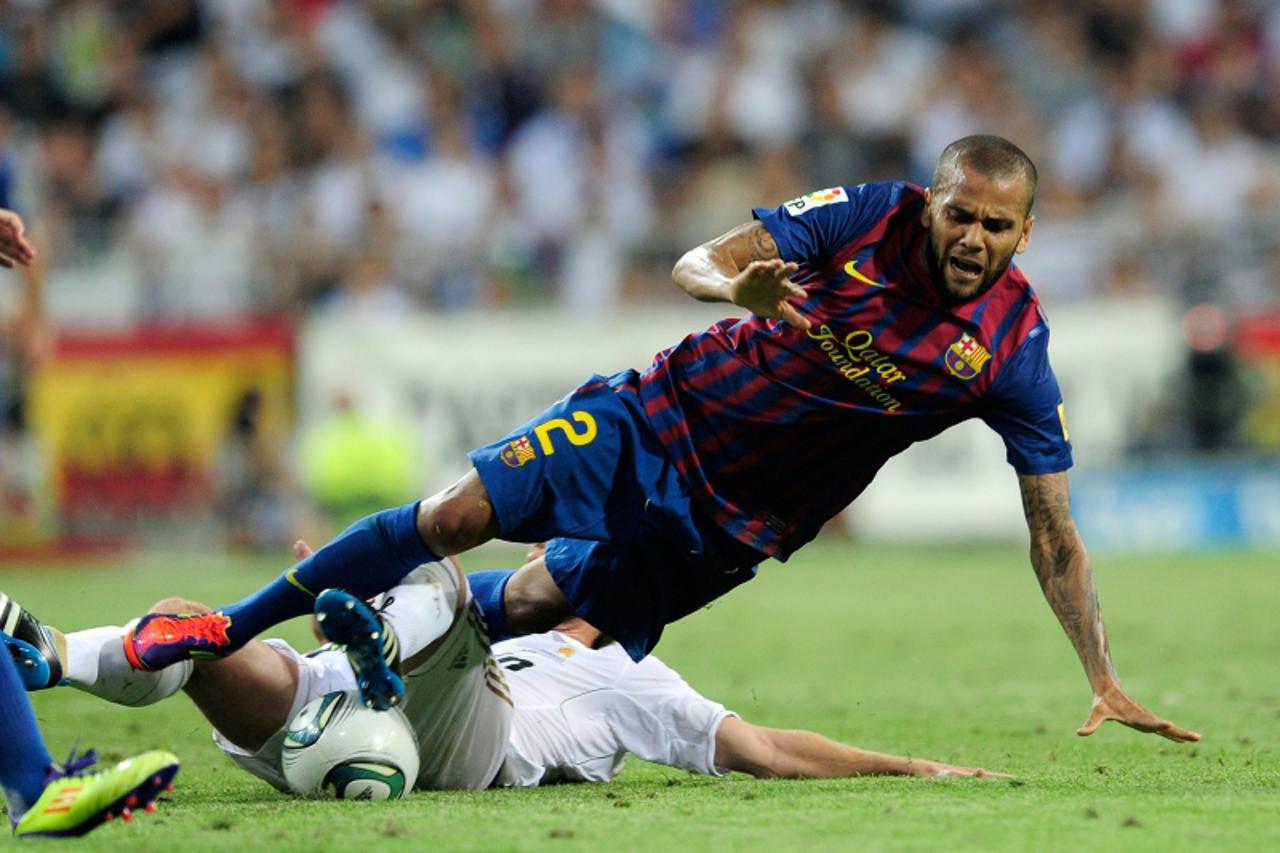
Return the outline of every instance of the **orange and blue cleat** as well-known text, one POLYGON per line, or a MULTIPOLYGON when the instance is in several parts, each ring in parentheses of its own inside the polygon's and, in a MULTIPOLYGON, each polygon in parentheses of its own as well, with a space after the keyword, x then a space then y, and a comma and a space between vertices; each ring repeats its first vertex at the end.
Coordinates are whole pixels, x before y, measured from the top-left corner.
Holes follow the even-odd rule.
POLYGON ((131 666, 139 670, 154 671, 190 658, 211 658, 224 656, 234 651, 227 632, 232 620, 220 612, 198 614, 178 614, 148 613, 128 628, 123 638, 125 655, 131 666))

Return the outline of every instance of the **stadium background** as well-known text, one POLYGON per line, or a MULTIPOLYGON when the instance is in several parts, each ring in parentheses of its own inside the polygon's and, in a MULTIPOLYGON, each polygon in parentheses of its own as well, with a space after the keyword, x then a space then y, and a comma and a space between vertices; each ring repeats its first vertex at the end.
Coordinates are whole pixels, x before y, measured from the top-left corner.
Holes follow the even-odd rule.
MULTIPOLYGON (((0 188, 35 228, 42 267, 0 276, 3 429, 0 433, 0 588, 64 629, 123 620, 166 594, 225 603, 276 574, 295 534, 317 541, 342 520, 447 483, 467 448, 508 431, 591 372, 633 365, 725 311, 683 298, 667 278, 678 253, 745 219, 748 209, 841 182, 907 176, 923 182, 944 142, 974 130, 1000 131, 1023 143, 1042 168, 1039 223, 1024 265, 1047 306, 1077 459, 1072 485, 1124 684, 1155 710, 1206 736, 1188 747, 1112 727, 1077 739, 1089 698, 1077 663, 1034 584, 1014 482, 998 440, 981 426, 957 429, 895 460, 831 535, 666 634, 659 652, 700 690, 764 725, 813 728, 848 743, 1011 771, 1015 783, 705 780, 635 761, 613 786, 439 794, 379 805, 288 800, 228 766, 187 701, 125 711, 65 689, 33 696, 42 727, 59 757, 78 739, 114 760, 148 746, 173 747, 184 760, 178 790, 157 817, 95 832, 84 849, 420 849, 426 838, 443 849, 1280 849, 1277 638, 1280 478, 1280 5, 1262 0, 893 1, 539 0, 341 2, 8 0, 0 8, 0 188)), ((512 565, 521 549, 496 545, 467 566, 512 565)), ((309 633, 299 619, 280 632, 301 646, 309 633)))
MULTIPOLYGON (((17 274, 7 275, 0 551, 21 557, 163 543, 170 547, 280 549, 299 534, 318 536, 344 518, 445 485, 460 469, 463 450, 501 435, 592 372, 632 366, 725 310, 691 303, 668 280, 680 252, 747 218, 749 209, 837 183, 906 176, 925 184, 939 149, 965 132, 996 131, 1022 143, 1042 168, 1037 231, 1023 266, 1048 308, 1076 457, 1075 502, 1087 542, 1106 547, 1280 546, 1280 5, 1246 0, 1089 0, 1080 3, 925 0, 874 2, 500 0, 465 2, 115 2, 14 0, 0 8, 0 182, 35 230, 42 251, 43 311, 34 311, 17 274)), ((997 438, 972 424, 893 462, 838 531, 865 538, 1009 539, 1023 535, 1016 493, 997 438)))

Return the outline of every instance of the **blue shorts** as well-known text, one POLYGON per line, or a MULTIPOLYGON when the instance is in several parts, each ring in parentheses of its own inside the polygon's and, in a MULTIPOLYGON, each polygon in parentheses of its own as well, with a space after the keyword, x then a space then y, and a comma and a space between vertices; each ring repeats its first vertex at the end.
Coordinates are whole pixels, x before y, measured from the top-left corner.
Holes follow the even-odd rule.
POLYGON ((764 557, 710 523, 695 523, 704 533, 696 550, 685 549, 672 537, 656 536, 643 546, 619 546, 609 542, 556 538, 547 543, 546 564, 553 579, 574 608, 575 613, 619 643, 633 660, 639 661, 656 647, 665 625, 699 609, 735 587, 755 577, 758 563, 764 557))
POLYGON ((528 542, 549 540, 547 568, 578 614, 619 642, 638 661, 656 646, 664 625, 686 615, 754 576, 755 566, 763 557, 700 516, 691 503, 687 489, 648 421, 638 394, 638 374, 629 370, 607 378, 596 376, 503 439, 468 454, 491 499, 503 539, 528 542))

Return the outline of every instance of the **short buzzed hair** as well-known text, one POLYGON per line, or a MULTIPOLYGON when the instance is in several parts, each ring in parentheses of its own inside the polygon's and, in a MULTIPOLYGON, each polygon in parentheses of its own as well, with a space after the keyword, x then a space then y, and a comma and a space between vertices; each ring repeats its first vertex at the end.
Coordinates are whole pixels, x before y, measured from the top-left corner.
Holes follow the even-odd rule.
POLYGON ((957 177, 957 173, 962 165, 993 179, 1002 180, 1021 178, 1026 180, 1029 192, 1026 211, 1029 215, 1034 203, 1038 180, 1038 172, 1033 162, 1024 151, 1007 139, 996 135, 978 134, 964 137, 949 144, 940 155, 933 177, 933 187, 944 186, 957 177))

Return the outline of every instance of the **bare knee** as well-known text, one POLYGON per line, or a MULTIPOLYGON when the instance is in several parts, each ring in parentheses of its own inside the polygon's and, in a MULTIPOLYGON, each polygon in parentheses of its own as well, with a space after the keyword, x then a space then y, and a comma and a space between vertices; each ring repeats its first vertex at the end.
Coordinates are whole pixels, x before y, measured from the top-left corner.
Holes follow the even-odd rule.
POLYGON ((178 597, 170 597, 161 600, 151 607, 148 612, 176 614, 195 614, 212 612, 210 608, 201 603, 178 597))
POLYGON ((504 591, 503 603, 508 626, 516 634, 538 633, 552 629, 566 619, 573 616, 573 612, 567 600, 551 578, 541 559, 524 566, 512 576, 504 591))
POLYGON ((448 489, 423 501, 418 509, 417 526, 419 534, 430 549, 439 556, 449 556, 463 552, 493 538, 498 532, 497 521, 487 494, 477 475, 473 471, 448 489))

